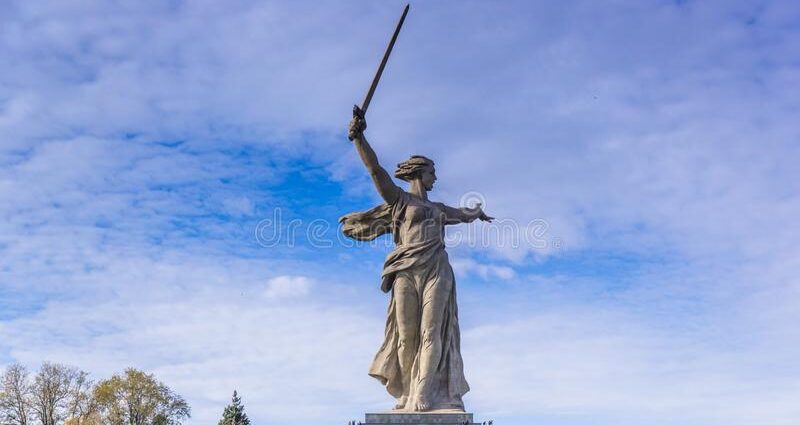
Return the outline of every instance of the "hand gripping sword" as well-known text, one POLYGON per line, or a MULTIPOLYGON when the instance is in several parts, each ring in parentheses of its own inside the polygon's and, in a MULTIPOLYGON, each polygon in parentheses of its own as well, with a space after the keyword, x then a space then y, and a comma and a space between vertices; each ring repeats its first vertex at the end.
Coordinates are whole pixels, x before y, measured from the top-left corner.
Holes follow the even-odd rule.
MULTIPOLYGON (((355 117, 364 118, 372 98, 394 45, 410 7, 408 3, 405 7, 390 41, 387 47, 381 62, 371 84, 361 107, 354 105, 353 110, 353 116, 355 117)), ((354 139, 348 137, 351 141, 354 139)))

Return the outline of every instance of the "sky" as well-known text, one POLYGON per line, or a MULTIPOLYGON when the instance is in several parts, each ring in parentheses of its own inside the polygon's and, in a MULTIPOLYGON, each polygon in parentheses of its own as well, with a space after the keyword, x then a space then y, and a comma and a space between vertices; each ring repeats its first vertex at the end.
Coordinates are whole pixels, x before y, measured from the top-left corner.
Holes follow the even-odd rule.
MULTIPOLYGON (((367 136, 387 170, 414 153, 434 158, 439 179, 429 197, 455 207, 479 200, 498 221, 448 227, 448 250, 456 275, 466 377, 472 389, 464 401, 477 420, 507 425, 540 424, 767 425, 794 424, 800 415, 800 223, 800 95, 800 4, 792 1, 422 1, 414 2, 367 115, 367 136)), ((353 104, 361 101, 405 2, 329 1, 62 2, 29 0, 5 2, 0 19, 0 358, 0 368, 18 361, 34 370, 45 360, 73 365, 101 380, 132 366, 153 374, 187 399, 193 410, 189 425, 215 424, 236 388, 255 424, 341 424, 391 407, 392 399, 366 370, 382 339, 388 296, 379 290, 381 265, 392 243, 354 244, 337 233, 337 217, 381 202, 345 133, 353 104)))

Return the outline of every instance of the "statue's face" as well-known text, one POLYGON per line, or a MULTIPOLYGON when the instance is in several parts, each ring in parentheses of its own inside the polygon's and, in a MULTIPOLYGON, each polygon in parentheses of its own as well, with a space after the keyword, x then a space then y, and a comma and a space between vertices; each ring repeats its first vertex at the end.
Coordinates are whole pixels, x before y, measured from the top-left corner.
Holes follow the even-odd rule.
POLYGON ((428 191, 432 190, 434 182, 437 180, 434 167, 428 167, 421 173, 421 178, 424 188, 428 191))

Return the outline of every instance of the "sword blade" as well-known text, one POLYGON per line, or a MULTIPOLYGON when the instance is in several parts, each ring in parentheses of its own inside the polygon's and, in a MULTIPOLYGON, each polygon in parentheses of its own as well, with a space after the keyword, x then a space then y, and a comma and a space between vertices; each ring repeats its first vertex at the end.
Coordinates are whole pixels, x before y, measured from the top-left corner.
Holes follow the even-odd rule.
POLYGON ((362 104, 360 113, 365 114, 368 108, 384 69, 405 19, 411 4, 407 4, 401 16, 394 32, 385 52, 382 60, 379 66, 375 76, 362 104))

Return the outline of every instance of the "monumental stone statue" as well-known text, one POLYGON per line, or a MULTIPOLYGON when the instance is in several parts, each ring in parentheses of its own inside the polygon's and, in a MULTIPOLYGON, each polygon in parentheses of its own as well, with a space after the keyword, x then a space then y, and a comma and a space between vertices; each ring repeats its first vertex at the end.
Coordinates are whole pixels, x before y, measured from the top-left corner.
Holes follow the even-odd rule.
POLYGON ((436 180, 434 161, 418 154, 398 164, 394 176, 411 184, 405 191, 396 185, 386 170, 379 164, 375 153, 364 136, 365 120, 357 115, 350 123, 349 134, 380 195, 386 203, 365 212, 350 213, 341 218, 343 232, 354 239, 369 240, 390 232, 396 246, 386 259, 382 274, 381 290, 391 293, 385 331, 385 339, 370 367, 369 374, 383 383, 389 393, 398 400, 394 410, 416 412, 438 410, 464 411, 462 397, 469 389, 464 373, 461 354, 455 279, 444 245, 444 226, 449 224, 468 223, 477 219, 491 221, 478 204, 473 208, 456 208, 428 200, 428 194, 436 180))
POLYGON ((341 217, 342 229, 345 235, 358 240, 371 240, 390 232, 396 247, 387 257, 383 268, 381 289, 390 294, 384 341, 370 366, 369 374, 380 381, 397 401, 392 414, 366 414, 367 424, 388 423, 423 424, 454 424, 472 423, 472 415, 464 413, 463 395, 470 390, 463 372, 455 279, 444 245, 445 225, 471 222, 477 219, 491 221, 479 204, 472 208, 457 208, 428 200, 428 194, 436 180, 434 162, 425 156, 415 155, 398 164, 393 176, 410 184, 407 190, 400 188, 378 161, 377 156, 365 137, 366 112, 408 11, 406 5, 362 105, 353 107, 353 118, 349 125, 348 134, 371 176, 377 191, 385 203, 364 212, 354 212, 341 217), (410 412, 416 414, 397 414, 402 412, 410 412))

